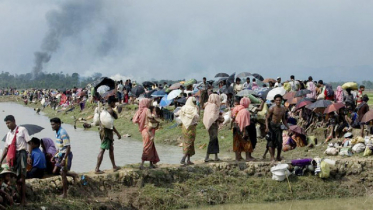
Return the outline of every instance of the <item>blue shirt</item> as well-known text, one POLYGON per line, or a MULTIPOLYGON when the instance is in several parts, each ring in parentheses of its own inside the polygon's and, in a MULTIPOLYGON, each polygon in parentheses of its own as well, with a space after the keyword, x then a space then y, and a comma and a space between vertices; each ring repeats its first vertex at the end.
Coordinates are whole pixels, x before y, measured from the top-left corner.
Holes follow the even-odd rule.
POLYGON ((46 161, 44 153, 39 149, 41 148, 35 148, 33 150, 32 149, 31 158, 33 162, 33 168, 45 169, 46 167, 46 161))
POLYGON ((56 145, 59 150, 60 155, 61 154, 65 153, 67 146, 70 146, 70 138, 66 131, 66 130, 61 127, 60 127, 56 134, 56 145))

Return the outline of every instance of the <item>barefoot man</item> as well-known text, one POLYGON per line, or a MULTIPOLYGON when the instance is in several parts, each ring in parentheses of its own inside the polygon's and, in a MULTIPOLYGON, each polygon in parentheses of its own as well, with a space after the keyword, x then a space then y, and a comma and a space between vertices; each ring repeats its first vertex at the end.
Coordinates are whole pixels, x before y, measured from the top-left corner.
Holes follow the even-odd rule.
POLYGON ((283 99, 281 95, 278 94, 274 96, 275 106, 272 106, 269 110, 266 119, 266 133, 270 132, 271 136, 271 137, 268 141, 268 146, 271 157, 271 160, 273 164, 275 161, 275 150, 277 147, 277 156, 276 160, 281 162, 282 140, 282 131, 281 126, 282 122, 289 130, 289 127, 285 118, 285 112, 286 112, 285 108, 281 106, 281 103, 283 99))
MULTIPOLYGON (((113 133, 115 132, 120 140, 121 136, 114 126, 113 125, 113 129, 110 129, 106 128, 102 125, 101 124, 100 131, 101 145, 99 154, 97 158, 97 163, 95 171, 96 174, 100 174, 105 173, 99 169, 103 159, 103 156, 105 152, 105 150, 109 150, 109 156, 112 163, 113 169, 114 172, 119 170, 120 168, 115 164, 113 143, 114 139, 113 133)), ((118 119, 118 115, 114 112, 113 108, 115 107, 116 99, 113 95, 108 98, 108 104, 109 106, 107 110, 113 119, 118 119)))
POLYGON ((31 147, 27 146, 28 142, 32 139, 29 136, 28 132, 25 128, 21 126, 17 126, 15 119, 13 115, 7 115, 4 120, 7 126, 10 131, 7 133, 6 138, 4 145, 4 149, 3 153, 1 157, 0 164, 2 164, 3 160, 6 158, 9 168, 16 174, 17 178, 17 186, 21 193, 21 205, 24 206, 26 198, 25 194, 26 188, 25 184, 25 180, 27 172, 26 171, 26 167, 27 163, 31 164, 31 147))
POLYGON ((75 173, 70 171, 73 155, 71 151, 70 140, 70 138, 66 131, 66 130, 61 127, 61 120, 58 118, 54 118, 50 119, 51 126, 54 131, 56 131, 56 145, 58 149, 57 153, 54 157, 56 161, 56 164, 53 173, 55 173, 59 170, 62 177, 63 193, 60 197, 65 198, 67 197, 67 191, 68 187, 67 176, 69 176, 73 177, 74 181, 74 183, 76 183, 76 179, 78 175, 75 173))

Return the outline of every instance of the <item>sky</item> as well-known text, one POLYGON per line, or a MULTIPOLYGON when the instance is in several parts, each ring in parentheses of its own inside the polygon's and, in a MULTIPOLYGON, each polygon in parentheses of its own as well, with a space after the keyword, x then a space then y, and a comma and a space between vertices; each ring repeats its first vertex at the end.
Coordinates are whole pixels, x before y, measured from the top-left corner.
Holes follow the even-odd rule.
POLYGON ((326 1, 292 0, 253 0, 164 0, 148 1, 126 0, 76 0, 70 1, 44 0, 30 0, 16 1, 0 0, 0 71, 21 74, 35 71, 72 73, 76 72, 83 76, 89 76, 96 72, 100 72, 105 76, 119 75, 136 80, 167 79, 213 78, 216 73, 224 72, 229 74, 242 72, 259 73, 265 78, 275 78, 279 76, 286 80, 292 74, 298 79, 305 79, 309 76, 326 81, 360 81, 373 79, 373 20, 372 16, 373 0, 330 0, 326 1))

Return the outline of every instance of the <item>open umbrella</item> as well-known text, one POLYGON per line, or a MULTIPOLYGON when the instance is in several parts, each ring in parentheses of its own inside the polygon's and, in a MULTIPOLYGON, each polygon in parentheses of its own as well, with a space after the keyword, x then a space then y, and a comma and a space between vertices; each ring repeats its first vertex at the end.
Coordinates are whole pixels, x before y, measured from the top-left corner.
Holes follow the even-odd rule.
POLYGON ((165 91, 163 90, 159 90, 154 92, 150 95, 153 97, 164 97, 162 96, 167 95, 165 91))
POLYGON ((102 85, 97 88, 97 93, 101 95, 101 96, 110 90, 110 87, 106 85, 102 85))
POLYGON ((224 81, 228 79, 228 77, 222 77, 220 78, 214 83, 218 84, 222 81, 224 81))
POLYGON ((180 83, 176 83, 172 85, 168 88, 171 90, 175 90, 178 89, 183 85, 180 83))
POLYGON ((261 81, 265 80, 264 79, 260 74, 255 73, 251 75, 253 76, 253 77, 261 81))
POLYGON ((276 83, 276 80, 271 78, 267 78, 263 80, 263 83, 270 83, 268 82, 276 83))
POLYGON ((362 123, 366 123, 372 120, 373 120, 373 110, 369 110, 371 111, 366 112, 363 117, 361 121, 362 123))
POLYGON ((283 97, 284 99, 289 100, 293 98, 295 98, 295 93, 297 92, 292 92, 294 91, 290 92, 287 92, 283 97))
POLYGON ((236 75, 238 76, 236 77, 243 78, 247 77, 252 76, 252 74, 248 72, 242 72, 236 75))
POLYGON ((296 104, 296 109, 299 109, 308 105, 312 103, 311 101, 301 101, 296 104))
POLYGON ((251 95, 255 95, 258 93, 254 92, 256 91, 250 90, 244 89, 246 90, 243 90, 237 93, 236 96, 243 97, 245 97, 251 95))
POLYGON ((340 102, 338 103, 334 103, 330 105, 325 109, 324 113, 327 114, 338 110, 344 107, 345 107, 344 103, 340 102))
POLYGON ((286 92, 286 90, 282 87, 276 87, 278 88, 274 88, 268 92, 266 99, 269 100, 274 100, 275 95, 279 94, 279 95, 283 96, 286 92))
POLYGON ((298 134, 306 135, 305 134, 305 133, 304 129, 296 125, 291 125, 293 126, 289 126, 290 130, 298 134))
POLYGON ((154 85, 154 83, 149 81, 146 81, 141 84, 145 87, 150 87, 154 85))
POLYGON ((161 100, 159 105, 160 107, 164 107, 169 106, 172 102, 172 100, 167 100, 167 97, 169 96, 165 95, 161 100))
POLYGON ((105 99, 107 99, 111 96, 115 95, 116 91, 115 89, 108 91, 103 94, 101 94, 101 97, 105 99))
POLYGON ((176 100, 176 101, 181 104, 185 104, 187 100, 187 98, 185 97, 183 97, 176 100))
POLYGON ((95 93, 97 94, 94 94, 98 97, 100 97, 100 96, 97 92, 97 88, 103 85, 105 85, 109 87, 109 90, 115 89, 116 86, 115 81, 107 77, 101 77, 101 78, 92 83, 92 85, 94 88, 95 93))
POLYGON ((328 100, 319 100, 315 102, 306 106, 306 108, 313 110, 313 109, 320 108, 325 108, 332 104, 332 102, 328 100))
POLYGON ((225 73, 219 73, 215 75, 215 79, 217 77, 229 77, 229 75, 225 73))
MULTIPOLYGON (((43 127, 37 125, 31 124, 26 124, 22 125, 19 126, 25 127, 28 132, 30 136, 31 135, 38 133, 44 129, 43 127)), ((6 135, 5 135, 2 140, 3 141, 5 142, 6 138, 6 135)))
POLYGON ((179 96, 182 91, 178 89, 177 90, 173 90, 168 94, 167 99, 167 100, 171 100, 179 96))
POLYGON ((232 84, 234 83, 235 75, 235 73, 232 74, 232 76, 231 74, 227 80, 226 85, 228 87, 232 84))
POLYGON ((257 92, 258 97, 259 96, 264 100, 266 100, 266 98, 270 90, 273 90, 269 88, 259 88, 254 90, 254 91, 257 92))
POLYGON ((231 86, 228 87, 224 86, 219 90, 221 93, 230 94, 228 93, 233 94, 234 92, 233 87, 231 86))
POLYGON ((294 97, 296 98, 289 99, 287 102, 290 104, 298 104, 301 100, 303 98, 299 97, 294 97))
POLYGON ((310 93, 313 92, 307 89, 303 89, 301 90, 300 90, 295 93, 295 97, 301 97, 305 96, 310 93))
POLYGON ((158 90, 154 89, 152 90, 151 90, 145 93, 145 97, 147 98, 151 98, 153 93, 157 91, 158 90))
POLYGON ((187 81, 184 83, 184 87, 185 85, 186 87, 190 85, 196 84, 198 82, 194 79, 192 79, 187 81))
POLYGON ((131 93, 137 97, 138 97, 142 94, 145 93, 145 90, 143 86, 139 85, 135 86, 135 87, 131 89, 131 93))

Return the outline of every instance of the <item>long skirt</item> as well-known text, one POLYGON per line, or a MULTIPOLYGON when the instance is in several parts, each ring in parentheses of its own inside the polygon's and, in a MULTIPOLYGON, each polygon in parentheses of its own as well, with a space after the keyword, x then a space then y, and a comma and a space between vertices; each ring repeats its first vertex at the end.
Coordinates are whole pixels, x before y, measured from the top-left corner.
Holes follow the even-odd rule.
POLYGON ((195 153, 195 148, 194 143, 196 135, 196 125, 190 125, 187 130, 183 125, 182 128, 182 132, 184 136, 183 143, 183 154, 186 155, 193 156, 195 153))
MULTIPOLYGON (((142 131, 143 145, 143 149, 142 160, 145 161, 149 161, 154 164, 160 161, 157 151, 155 147, 154 141, 152 141, 150 140, 150 136, 146 127, 142 131)), ((153 130, 153 134, 151 135, 155 135, 155 130, 153 130)))
MULTIPOLYGON (((243 134, 237 124, 235 122, 233 130, 233 151, 241 153, 242 152, 247 152, 252 153, 253 151, 253 147, 250 138, 246 139, 246 141, 243 137, 243 134)), ((248 132, 249 128, 249 126, 245 127, 246 131, 248 132)))
POLYGON ((209 142, 207 150, 208 155, 209 154, 218 154, 219 152, 218 132, 218 125, 217 123, 213 123, 209 129, 209 131, 208 129, 210 139, 209 142))

